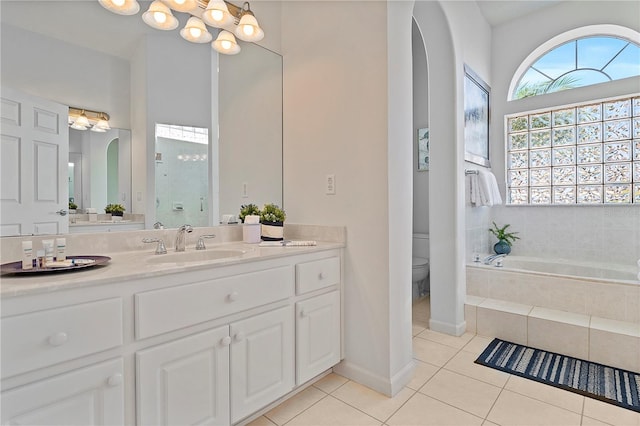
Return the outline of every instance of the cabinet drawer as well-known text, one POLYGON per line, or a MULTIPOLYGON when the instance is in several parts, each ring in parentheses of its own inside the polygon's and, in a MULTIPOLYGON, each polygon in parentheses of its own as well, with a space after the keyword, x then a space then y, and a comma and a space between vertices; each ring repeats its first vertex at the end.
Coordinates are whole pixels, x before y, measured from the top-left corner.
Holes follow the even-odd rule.
POLYGON ((293 275, 290 267, 277 268, 202 282, 135 294, 136 319, 136 338, 141 339, 211 320, 248 309, 291 297, 293 290, 293 275))
POLYGON ((108 349, 123 344, 122 302, 120 298, 114 298, 3 318, 1 324, 2 337, 1 360, 3 378, 26 372, 108 349))
POLYGON ((331 258, 303 263, 296 265, 296 294, 303 294, 315 290, 338 284, 340 281, 340 261, 339 257, 333 257, 331 258))

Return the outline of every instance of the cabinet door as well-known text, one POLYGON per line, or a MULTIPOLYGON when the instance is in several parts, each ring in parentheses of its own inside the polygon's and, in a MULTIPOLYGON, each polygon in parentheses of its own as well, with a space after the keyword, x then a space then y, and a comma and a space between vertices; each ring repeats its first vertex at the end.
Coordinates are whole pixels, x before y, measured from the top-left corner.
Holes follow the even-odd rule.
POLYGON ((285 307, 231 324, 232 343, 231 350, 231 403, 232 423, 236 422, 277 399, 292 389, 294 385, 294 366, 293 315, 291 307, 285 307))
POLYGON ((123 362, 121 358, 88 367, 40 381, 2 393, 1 401, 2 407, 2 424, 21 425, 124 425, 124 405, 123 362))
POLYGON ((296 346, 297 384, 299 385, 337 364, 340 360, 340 301, 339 290, 296 303, 296 346))
POLYGON ((229 346, 230 342, 228 326, 218 328, 137 352, 136 356, 137 378, 137 405, 138 423, 142 425, 229 425, 229 346))

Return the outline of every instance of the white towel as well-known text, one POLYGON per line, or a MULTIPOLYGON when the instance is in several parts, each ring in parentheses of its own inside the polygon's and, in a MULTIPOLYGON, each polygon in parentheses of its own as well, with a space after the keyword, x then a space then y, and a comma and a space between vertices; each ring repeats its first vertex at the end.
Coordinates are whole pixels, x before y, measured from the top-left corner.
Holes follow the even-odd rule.
POLYGON ((469 174, 470 178, 470 196, 469 200, 472 206, 480 206, 480 200, 478 175, 477 173, 469 174))
POLYGON ((497 181, 493 173, 487 170, 481 169, 476 169, 479 173, 470 175, 470 202, 472 206, 490 206, 502 204, 502 199, 497 185, 497 181))

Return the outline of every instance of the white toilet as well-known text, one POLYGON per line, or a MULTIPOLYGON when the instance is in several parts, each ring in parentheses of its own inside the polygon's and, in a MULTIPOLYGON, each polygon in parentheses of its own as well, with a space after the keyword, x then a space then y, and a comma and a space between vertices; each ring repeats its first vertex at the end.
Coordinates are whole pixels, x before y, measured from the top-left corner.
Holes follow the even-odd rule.
POLYGON ((415 299, 429 294, 429 284, 427 280, 429 273, 429 234, 417 233, 413 233, 412 258, 412 298, 415 299))

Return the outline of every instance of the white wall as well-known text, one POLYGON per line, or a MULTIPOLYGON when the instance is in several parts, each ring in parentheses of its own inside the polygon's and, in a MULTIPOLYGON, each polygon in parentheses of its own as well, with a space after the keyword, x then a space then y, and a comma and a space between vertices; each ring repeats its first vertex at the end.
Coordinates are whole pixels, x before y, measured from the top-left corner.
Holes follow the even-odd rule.
MULTIPOLYGON (((287 208, 288 222, 328 225, 346 225, 348 238, 345 256, 345 345, 347 374, 358 377, 359 381, 382 392, 391 393, 391 364, 389 282, 389 239, 387 89, 387 6, 385 2, 284 2, 282 29, 284 68, 284 203, 287 208), (327 174, 335 174, 336 195, 325 195, 325 179, 327 174), (327 26, 328 22, 341 31, 330 31, 327 26)), ((410 282, 398 284, 410 288, 410 282)))
POLYGON ((71 106, 106 112, 111 116, 110 125, 115 128, 130 128, 129 87, 129 62, 117 57, 67 43, 3 23, 0 29, 0 49, 2 53, 1 70, 1 86, 13 87, 33 95, 71 106))
MULTIPOLYGON (((491 80, 492 84, 493 114, 491 129, 491 160, 503 195, 505 194, 504 173, 504 115, 509 113, 640 92, 640 78, 629 79, 510 102, 506 101, 512 77, 523 60, 536 48, 548 40, 564 32, 583 26, 599 24, 618 24, 640 32, 640 2, 613 2, 570 1, 538 11, 523 18, 494 28, 492 54, 494 66, 491 80)), ((513 253, 517 254, 634 264, 640 256, 640 206, 602 206, 503 207, 491 209, 491 218, 499 224, 511 223, 513 231, 518 231, 521 238, 514 244, 513 253)), ((495 241, 492 237, 487 244, 478 240, 480 233, 475 233, 476 246, 484 246, 487 252, 495 241)))

